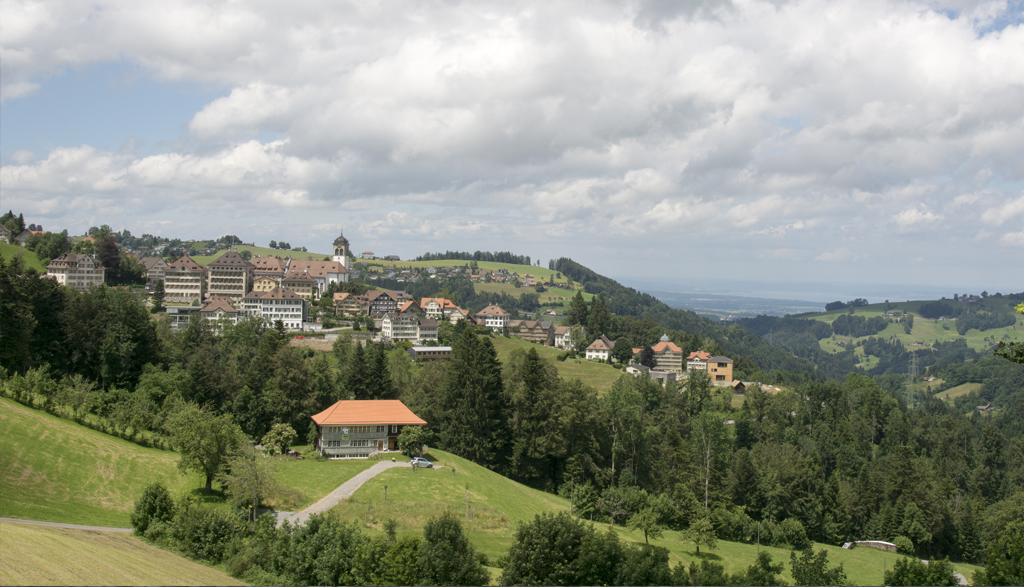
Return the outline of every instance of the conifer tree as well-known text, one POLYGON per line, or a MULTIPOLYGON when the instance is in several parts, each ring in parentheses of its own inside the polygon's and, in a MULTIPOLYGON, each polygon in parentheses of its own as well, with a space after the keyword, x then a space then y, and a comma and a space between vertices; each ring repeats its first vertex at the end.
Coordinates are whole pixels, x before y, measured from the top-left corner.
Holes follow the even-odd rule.
POLYGON ((445 384, 441 390, 438 405, 440 427, 437 438, 444 449, 492 469, 497 467, 505 453, 507 435, 504 430, 504 404, 500 366, 495 350, 489 338, 478 337, 468 328, 454 343, 447 370, 445 384))
POLYGON ((597 337, 606 333, 610 325, 611 317, 604 300, 603 293, 592 300, 587 319, 588 334, 592 337, 597 337))
POLYGON ((351 397, 358 399, 370 399, 367 389, 367 379, 365 353, 363 345, 357 342, 353 351, 349 357, 346 376, 346 388, 351 397))
POLYGON ((565 325, 576 325, 587 326, 588 322, 588 308, 581 291, 577 291, 571 302, 569 311, 566 316, 565 325))

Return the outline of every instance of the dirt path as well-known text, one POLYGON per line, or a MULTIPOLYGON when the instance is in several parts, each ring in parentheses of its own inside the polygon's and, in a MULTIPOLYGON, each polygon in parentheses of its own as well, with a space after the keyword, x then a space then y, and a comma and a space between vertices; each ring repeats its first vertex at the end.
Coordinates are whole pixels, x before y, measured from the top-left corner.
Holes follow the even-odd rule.
POLYGON ((0 522, 6 522, 68 529, 96 531, 110 532, 129 533, 134 531, 130 528, 125 528, 105 527, 81 525, 61 523, 27 520, 12 518, 5 518, 0 518, 0 522))
POLYGON ((318 514, 327 512, 341 501, 348 498, 362 485, 383 471, 397 467, 411 467, 410 462, 396 462, 386 461, 375 464, 368 469, 361 472, 342 484, 326 496, 300 512, 292 513, 279 517, 279 526, 285 519, 294 524, 303 524, 314 513, 318 514))

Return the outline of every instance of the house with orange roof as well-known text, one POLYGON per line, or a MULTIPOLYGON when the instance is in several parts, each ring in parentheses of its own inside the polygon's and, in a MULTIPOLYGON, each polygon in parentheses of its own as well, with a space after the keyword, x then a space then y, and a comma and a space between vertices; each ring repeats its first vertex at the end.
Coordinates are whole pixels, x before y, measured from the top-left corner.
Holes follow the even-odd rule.
MULTIPOLYGON (((682 349, 670 341, 666 333, 660 339, 659 343, 651 347, 654 353, 654 370, 678 373, 683 372, 683 353, 682 349)), ((635 347, 632 354, 636 355, 644 349, 635 347)))
POLYGON ((405 426, 423 426, 428 423, 416 415, 399 400, 341 400, 319 413, 311 416, 316 428, 315 448, 324 456, 330 458, 368 458, 374 453, 400 450, 397 439, 405 426))
POLYGON ((450 318, 451 314, 457 310, 458 306, 446 298, 422 298, 419 304, 427 316, 436 320, 445 320, 450 318))
POLYGON ((334 304, 337 311, 342 314, 348 315, 369 314, 369 302, 366 296, 359 296, 349 293, 334 293, 333 298, 334 304))

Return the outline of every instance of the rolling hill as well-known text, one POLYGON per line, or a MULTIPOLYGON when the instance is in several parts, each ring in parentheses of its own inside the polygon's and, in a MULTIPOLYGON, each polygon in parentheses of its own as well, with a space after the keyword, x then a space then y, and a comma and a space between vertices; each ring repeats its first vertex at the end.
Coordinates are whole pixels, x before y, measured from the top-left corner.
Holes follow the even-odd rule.
POLYGON ((33 252, 16 245, 9 244, 5 242, 0 242, 0 254, 4 259, 8 261, 12 259, 17 255, 21 255, 23 261, 27 267, 35 269, 41 274, 46 272, 45 266, 41 262, 37 255, 33 252))

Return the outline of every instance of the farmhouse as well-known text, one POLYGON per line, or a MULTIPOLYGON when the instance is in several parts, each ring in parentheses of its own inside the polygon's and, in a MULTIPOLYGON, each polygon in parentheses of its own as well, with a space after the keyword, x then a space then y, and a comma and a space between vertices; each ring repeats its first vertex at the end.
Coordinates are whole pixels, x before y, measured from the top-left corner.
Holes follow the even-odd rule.
POLYGON ((615 343, 602 334, 592 343, 586 349, 586 359, 590 360, 607 361, 611 355, 612 350, 614 349, 615 343))
POLYGON ((337 402, 325 410, 311 417, 315 424, 317 434, 315 447, 323 456, 341 458, 368 458, 372 453, 401 450, 396 439, 405 426, 422 426, 427 424, 398 400, 343 400, 337 402))

